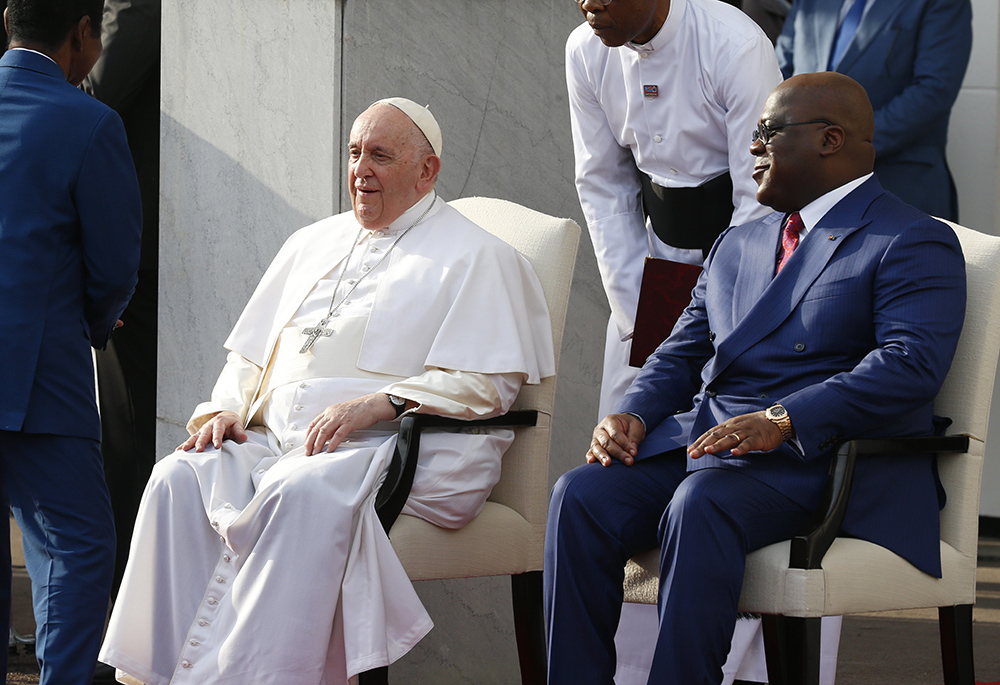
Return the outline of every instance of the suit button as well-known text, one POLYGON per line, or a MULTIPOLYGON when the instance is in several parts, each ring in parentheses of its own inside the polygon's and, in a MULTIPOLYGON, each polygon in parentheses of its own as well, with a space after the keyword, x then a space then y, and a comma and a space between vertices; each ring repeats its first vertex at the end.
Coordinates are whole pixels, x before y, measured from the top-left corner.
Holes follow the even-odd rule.
POLYGON ((759 393, 758 396, 758 398, 764 399, 762 398, 767 398, 770 396, 766 393, 759 393))
POLYGON ((713 398, 717 396, 717 391, 710 389, 705 390, 705 395, 710 398, 713 398))
POLYGON ((714 331, 710 331, 709 335, 709 339, 712 343, 716 339, 716 335, 714 331))
POLYGON ((794 345, 794 350, 797 352, 801 352, 805 350, 805 344, 801 342, 799 342, 794 345))

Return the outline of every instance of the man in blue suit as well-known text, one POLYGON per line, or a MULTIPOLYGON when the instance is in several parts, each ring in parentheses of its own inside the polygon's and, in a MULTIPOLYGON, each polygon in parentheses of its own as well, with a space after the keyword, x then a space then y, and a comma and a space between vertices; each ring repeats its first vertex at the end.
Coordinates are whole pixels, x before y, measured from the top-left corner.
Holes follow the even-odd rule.
MULTIPOLYGON (((41 682, 68 685, 90 683, 106 615, 114 558, 114 526, 101 463, 100 435, 91 347, 104 348, 135 286, 141 228, 139 191, 121 120, 113 111, 76 88, 101 54, 102 0, 9 0, 4 16, 11 47, 0 59, 0 458, 1 488, 21 528, 37 626, 36 653, 41 669, 41 682)), ((0 615, 10 615, 9 543, 6 526, 0 526, 7 578, 0 586, 0 615)))
POLYGON ((875 111, 875 170, 885 188, 908 203, 932 215, 957 221, 958 207, 956 191, 945 157, 950 111, 955 102, 970 58, 972 37, 970 0, 795 0, 775 49, 783 76, 828 70, 847 74, 865 87, 875 111))
MULTIPOLYGON (((723 233, 712 249, 689 305, 668 338, 647 361, 617 410, 596 426, 585 464, 562 476, 553 490, 546 540, 545 585, 550 683, 611 683, 615 669, 614 636, 623 597, 623 565, 631 555, 661 546, 658 638, 648 682, 655 685, 719 683, 736 619, 746 553, 794 535, 808 519, 824 488, 834 445, 847 439, 932 434, 932 402, 949 368, 964 320, 965 264, 953 230, 883 191, 873 173, 873 112, 863 87, 841 74, 821 73, 797 76, 782 83, 769 95, 751 144, 758 200, 777 212, 723 233)), ((929 574, 940 576, 937 479, 930 455, 865 459, 859 466, 844 532, 887 547, 929 574)))

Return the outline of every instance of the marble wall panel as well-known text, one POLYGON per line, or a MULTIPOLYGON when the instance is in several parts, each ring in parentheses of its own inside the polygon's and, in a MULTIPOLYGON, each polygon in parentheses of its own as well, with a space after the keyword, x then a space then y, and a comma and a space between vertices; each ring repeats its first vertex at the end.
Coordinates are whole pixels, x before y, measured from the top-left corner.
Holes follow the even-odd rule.
POLYGON ((340 5, 328 0, 289 0, 282 2, 204 3, 176 0, 163 3, 161 148, 160 349, 158 416, 161 453, 185 434, 181 428, 196 403, 207 396, 224 359, 223 342, 262 272, 285 238, 297 228, 334 212, 339 198, 340 166, 334 150, 339 147, 339 55, 340 5))

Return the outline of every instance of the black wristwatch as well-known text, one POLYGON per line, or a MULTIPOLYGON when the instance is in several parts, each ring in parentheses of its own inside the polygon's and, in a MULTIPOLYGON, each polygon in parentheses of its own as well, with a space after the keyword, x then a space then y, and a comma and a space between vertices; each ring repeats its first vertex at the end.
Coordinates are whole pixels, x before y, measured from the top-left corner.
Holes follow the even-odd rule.
POLYGON ((395 418, 399 418, 406 409, 407 400, 403 398, 391 394, 387 394, 390 403, 395 411, 395 418))

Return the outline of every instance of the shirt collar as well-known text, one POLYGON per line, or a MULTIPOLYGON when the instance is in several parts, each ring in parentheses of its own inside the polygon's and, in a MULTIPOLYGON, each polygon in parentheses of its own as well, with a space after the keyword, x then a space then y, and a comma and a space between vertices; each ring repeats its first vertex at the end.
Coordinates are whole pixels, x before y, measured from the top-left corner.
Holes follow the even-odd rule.
MULTIPOLYGON (((407 229, 427 210, 432 207, 432 203, 436 203, 437 197, 436 191, 431 191, 421 198, 394 221, 389 226, 385 228, 367 232, 376 236, 387 235, 395 235, 407 229)), ((435 207, 426 213, 428 217, 437 211, 435 207)))
POLYGON ((804 227, 800 235, 804 236, 813 227, 841 200, 871 177, 874 173, 868 173, 826 193, 808 204, 799 211, 804 227))
POLYGON ((644 44, 629 42, 624 45, 638 53, 651 53, 666 46, 679 31, 681 22, 686 6, 686 0, 671 0, 667 16, 661 28, 653 38, 644 44))
POLYGON ((16 50, 23 51, 36 54, 41 56, 45 58, 54 64, 59 65, 51 57, 43 53, 29 48, 19 47, 11 48, 9 50, 16 50))

